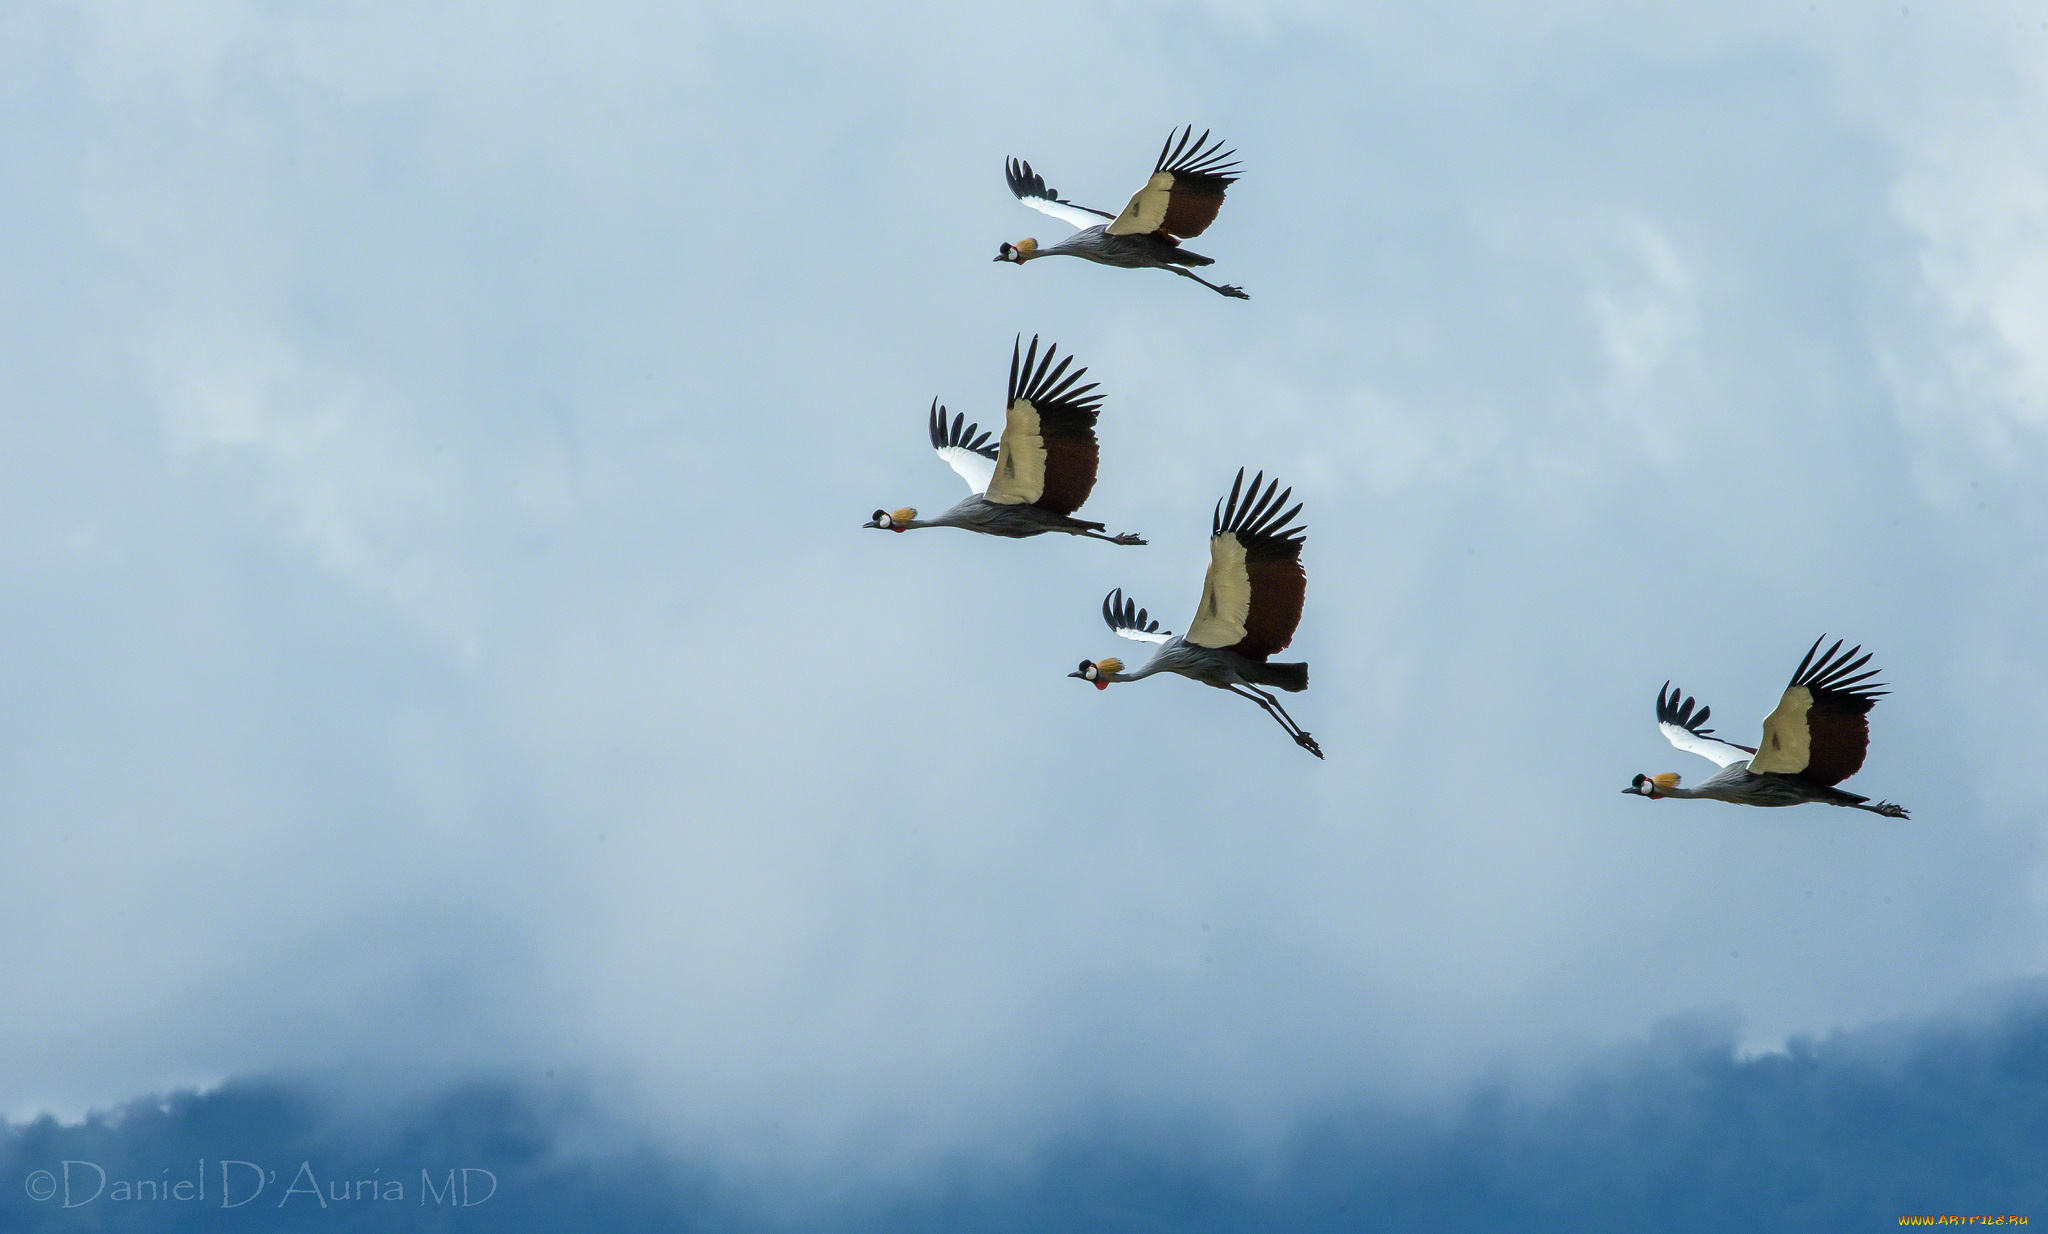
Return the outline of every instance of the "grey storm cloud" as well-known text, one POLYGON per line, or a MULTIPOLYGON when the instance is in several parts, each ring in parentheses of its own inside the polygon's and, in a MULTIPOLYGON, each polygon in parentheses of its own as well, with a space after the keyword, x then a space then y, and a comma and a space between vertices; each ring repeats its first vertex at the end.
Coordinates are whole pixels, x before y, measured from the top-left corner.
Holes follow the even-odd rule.
POLYGON ((1337 1095, 1437 1112, 1481 1074, 1545 1075, 1676 1016, 1724 1016, 1743 1052, 1934 1008, 2041 969, 2048 547, 2048 135, 2042 27, 2027 8, 1513 5, 1425 12, 1389 5, 1057 5, 990 16, 936 5, 845 18, 809 3, 420 6, 38 0, 0 15, 0 561, 0 784, 0 991, 0 1108, 19 1121, 245 1077, 351 1067, 429 1087, 480 1072, 591 1074, 606 1110, 689 1159, 749 1170, 904 1172, 1066 1134, 1102 1109, 1200 1119, 1269 1145, 1337 1095), (1198 595, 1210 507, 1240 465, 1283 477, 1305 504, 1308 605, 1295 647, 1315 685, 1289 707, 1330 755, 1318 765, 1248 705, 1173 679, 1096 693, 1064 674, 1113 648, 1096 612, 1114 586, 1178 629, 1198 595), (922 437, 932 398, 991 425, 1017 334, 1055 341, 1103 384, 1102 472, 1088 511, 1148 536, 1148 548, 861 531, 874 507, 941 508, 958 494, 922 437), (1621 797, 1636 772, 1702 774, 1651 723, 1657 685, 1675 679, 1741 741, 1819 632, 1863 643, 1890 684, 1856 790, 1907 804, 1912 822, 1621 797), (989 261, 999 242, 1058 231, 1003 190, 1002 158, 1024 156, 1075 201, 1116 207, 1173 126, 1194 121, 1238 147, 1246 172, 1201 248, 1254 299, 1232 303, 1158 272, 989 261))

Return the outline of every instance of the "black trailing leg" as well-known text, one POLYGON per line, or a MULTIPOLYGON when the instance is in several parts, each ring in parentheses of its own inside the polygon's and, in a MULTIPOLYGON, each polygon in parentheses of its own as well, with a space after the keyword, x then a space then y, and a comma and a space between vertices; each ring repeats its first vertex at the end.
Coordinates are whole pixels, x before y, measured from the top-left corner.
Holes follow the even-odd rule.
POLYGON ((1093 531, 1083 531, 1079 534, 1121 545, 1145 545, 1149 542, 1134 533, 1122 533, 1112 536, 1093 531))
POLYGON ((1320 747, 1305 730, 1300 729, 1298 723, 1294 722, 1277 697, 1255 686, 1246 685, 1266 704, 1272 709, 1290 728, 1298 744, 1309 750, 1319 758, 1323 757, 1320 747))
POLYGON ((1251 699, 1276 720, 1297 744, 1320 759, 1325 757, 1318 743, 1295 723, 1275 698, 1247 684, 1227 686, 1232 692, 1251 699))
POLYGON ((1872 812, 1888 818, 1905 819, 1910 817, 1906 809, 1894 803, 1881 801, 1873 805, 1857 803, 1856 808, 1872 812))
POLYGON ((1227 297, 1248 300, 1249 296, 1242 288, 1232 285, 1216 285, 1201 278, 1185 268, 1175 265, 1165 267, 1176 273, 1189 278, 1227 297))

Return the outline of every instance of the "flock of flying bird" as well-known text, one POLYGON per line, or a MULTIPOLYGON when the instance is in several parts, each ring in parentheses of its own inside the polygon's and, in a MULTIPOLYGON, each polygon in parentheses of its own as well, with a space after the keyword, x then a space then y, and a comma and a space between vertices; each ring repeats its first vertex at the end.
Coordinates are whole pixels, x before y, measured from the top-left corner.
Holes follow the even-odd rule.
MULTIPOLYGON (((1166 631, 1118 587, 1100 607, 1105 622, 1118 636, 1159 645, 1149 662, 1129 674, 1117 657, 1082 662, 1072 676, 1105 688, 1169 671, 1250 699, 1275 719, 1298 745, 1322 759, 1322 749, 1265 687, 1298 693, 1308 687, 1307 664, 1270 662, 1289 645, 1300 619, 1305 593, 1299 502, 1261 471, 1247 485, 1242 467, 1212 514, 1210 559, 1197 611, 1182 634, 1166 631)), ((916 509, 876 510, 866 526, 894 532, 949 526, 1013 539, 1058 532, 1129 546, 1147 543, 1134 533, 1107 534, 1105 524, 1074 518, 1094 488, 1098 462, 1095 426, 1102 400, 1072 358, 1019 338, 1013 348, 1003 429, 997 438, 934 401, 927 417, 932 449, 967 483, 971 494, 935 518, 919 520, 916 509)), ((1835 787, 1862 767, 1868 744, 1868 713, 1883 690, 1860 647, 1820 649, 1825 635, 1808 649, 1775 709, 1766 717, 1758 749, 1722 741, 1706 725, 1711 711, 1666 682, 1655 707, 1659 728, 1674 746, 1714 761, 1723 770, 1688 790, 1677 774, 1637 775, 1625 792, 1650 798, 1701 797, 1760 807, 1822 802, 1904 819, 1907 810, 1835 787)), ((1180 247, 1212 224, 1240 166, 1231 150, 1188 127, 1170 134, 1146 183, 1116 215, 1065 201, 1023 160, 1006 161, 1006 183, 1017 200, 1080 230, 1047 248, 1030 238, 1001 245, 995 260, 1019 265, 1053 255, 1075 256, 1114 267, 1165 269, 1233 299, 1249 299, 1240 287, 1211 283, 1190 271, 1214 261, 1180 247)))

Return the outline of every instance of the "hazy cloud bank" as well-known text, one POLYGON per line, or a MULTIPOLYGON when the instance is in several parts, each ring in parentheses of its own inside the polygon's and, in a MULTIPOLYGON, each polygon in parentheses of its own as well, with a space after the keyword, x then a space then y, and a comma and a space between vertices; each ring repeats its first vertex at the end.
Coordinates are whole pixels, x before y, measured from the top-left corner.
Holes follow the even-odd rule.
POLYGON ((1373 1106, 1331 1106, 1293 1126, 1276 1145, 1254 1149, 1198 1112, 1163 1119, 1103 1113, 997 1158, 958 1153, 909 1175, 879 1181, 870 1173, 766 1181, 635 1134, 576 1086, 483 1080, 407 1101, 342 1096, 328 1083, 281 1078, 238 1080, 208 1093, 141 1099, 73 1125, 46 1119, 8 1126, 0 1146, 1 1215, 10 1229, 190 1230, 217 1230, 224 1201, 246 1229, 1025 1231, 1487 1229, 1724 1231, 1877 1228, 1907 1213, 2040 1213, 2048 1203, 2048 986, 1982 997, 1969 1015, 1797 1039, 1786 1052, 1739 1058, 1727 1026, 1675 1021, 1553 1088, 1506 1081, 1478 1089, 1448 1115, 1426 1116, 1373 1106), (115 1199, 101 1181, 191 1180, 210 1170, 206 1199, 115 1199), (33 1201, 37 1171, 47 1171, 49 1199, 33 1201))

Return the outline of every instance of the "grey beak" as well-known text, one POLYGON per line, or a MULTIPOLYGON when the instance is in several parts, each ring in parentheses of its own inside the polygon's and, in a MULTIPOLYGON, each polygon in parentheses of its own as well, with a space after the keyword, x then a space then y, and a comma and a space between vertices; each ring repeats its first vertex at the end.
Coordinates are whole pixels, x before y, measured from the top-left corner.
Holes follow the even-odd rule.
POLYGON ((1078 672, 1070 672, 1067 676, 1084 680, 1087 680, 1085 674, 1077 671, 1078 672))
POLYGON ((1003 262, 1008 260, 1006 256, 999 254, 993 259, 996 262, 1003 262))

